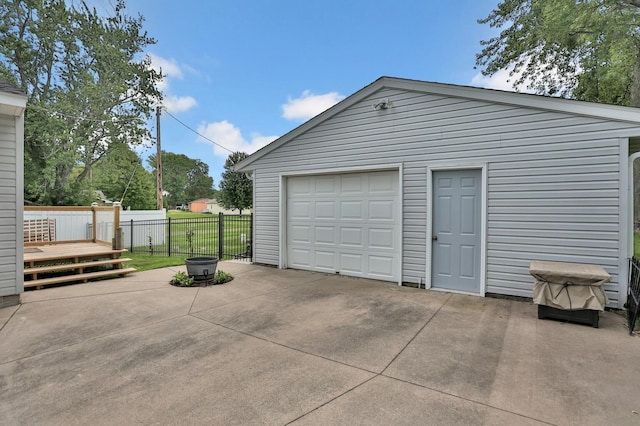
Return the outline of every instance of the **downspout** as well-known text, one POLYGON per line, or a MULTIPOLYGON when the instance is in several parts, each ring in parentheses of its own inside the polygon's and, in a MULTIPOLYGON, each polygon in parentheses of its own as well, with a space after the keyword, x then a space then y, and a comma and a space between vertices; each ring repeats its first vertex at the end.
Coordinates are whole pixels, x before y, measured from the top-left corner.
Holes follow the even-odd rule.
POLYGON ((634 211, 634 161, 640 157, 640 152, 635 152, 629 156, 629 161, 628 168, 629 172, 628 185, 628 200, 629 200, 627 213, 631 224, 631 237, 628 242, 627 247, 627 254, 631 257, 633 256, 634 248, 634 238, 633 238, 635 230, 634 211))
MULTIPOLYGON (((625 263, 620 262, 620 269, 625 265, 628 269, 628 264, 629 258, 632 258, 634 254, 635 227, 634 212, 634 161, 640 157, 640 152, 636 152, 628 156, 627 181, 627 213, 626 211, 627 219, 625 234, 626 232, 626 252, 624 257, 625 263)), ((618 308, 622 308, 627 301, 628 286, 629 284, 628 270, 621 269, 619 275, 619 281, 625 280, 618 283, 620 288, 625 290, 619 294, 619 304, 618 308)))

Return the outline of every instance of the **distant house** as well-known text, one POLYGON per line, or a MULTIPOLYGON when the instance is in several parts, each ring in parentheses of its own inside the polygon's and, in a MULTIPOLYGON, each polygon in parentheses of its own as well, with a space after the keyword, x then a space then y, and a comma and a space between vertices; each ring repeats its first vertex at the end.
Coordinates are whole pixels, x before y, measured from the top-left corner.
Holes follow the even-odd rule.
POLYGON ((491 293, 532 297, 533 280, 527 270, 532 259, 602 265, 613 279, 604 287, 611 307, 622 308, 627 298, 628 260, 633 254, 633 159, 640 157, 640 109, 479 88, 383 77, 238 163, 235 169, 253 173, 254 214, 253 257, 257 263, 420 285, 431 289, 480 295, 491 293))
POLYGON ((207 209, 207 203, 208 199, 206 198, 202 198, 193 201, 188 204, 190 213, 191 212, 202 212, 202 211, 207 209))
POLYGON ((0 153, 0 201, 0 239, 3 243, 0 252, 0 308, 20 303, 20 296, 24 288, 23 258, 24 256, 23 235, 21 231, 23 227, 24 183, 23 179, 24 143, 24 111, 26 107, 27 98, 23 93, 6 82, 0 80, 0 153))
MULTIPOLYGON (((233 209, 229 210, 219 205, 216 199, 209 199, 207 202, 207 207, 206 207, 209 212, 213 214, 217 214, 221 212, 224 214, 232 214, 236 215, 240 213, 238 209, 233 209)), ((248 209, 243 210, 243 214, 250 214, 252 210, 248 209)))
MULTIPOLYGON (((208 213, 217 214, 221 213, 226 214, 239 214, 239 211, 235 209, 230 210, 223 207, 219 205, 216 199, 201 198, 193 201, 189 203, 189 211, 198 213, 206 211, 208 213)), ((242 211, 247 214, 250 213, 250 209, 242 211)))

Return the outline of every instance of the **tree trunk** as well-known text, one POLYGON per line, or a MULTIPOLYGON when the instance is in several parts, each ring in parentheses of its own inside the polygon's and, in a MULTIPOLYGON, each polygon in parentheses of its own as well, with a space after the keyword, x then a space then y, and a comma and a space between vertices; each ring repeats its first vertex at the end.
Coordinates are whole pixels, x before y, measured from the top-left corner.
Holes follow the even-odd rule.
POLYGON ((630 106, 636 107, 640 107, 640 57, 636 56, 636 60, 633 74, 633 78, 630 85, 630 96, 629 98, 630 106))

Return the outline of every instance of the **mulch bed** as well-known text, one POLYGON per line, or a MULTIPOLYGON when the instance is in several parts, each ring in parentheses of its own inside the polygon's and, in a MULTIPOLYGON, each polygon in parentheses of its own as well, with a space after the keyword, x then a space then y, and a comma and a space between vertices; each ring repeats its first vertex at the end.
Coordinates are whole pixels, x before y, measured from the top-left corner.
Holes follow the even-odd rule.
POLYGON ((224 284, 229 282, 233 280, 233 277, 229 280, 224 282, 218 283, 216 283, 213 279, 207 280, 196 280, 192 285, 188 286, 182 286, 178 284, 170 283, 172 286, 179 287, 188 288, 203 287, 207 287, 211 286, 224 284))

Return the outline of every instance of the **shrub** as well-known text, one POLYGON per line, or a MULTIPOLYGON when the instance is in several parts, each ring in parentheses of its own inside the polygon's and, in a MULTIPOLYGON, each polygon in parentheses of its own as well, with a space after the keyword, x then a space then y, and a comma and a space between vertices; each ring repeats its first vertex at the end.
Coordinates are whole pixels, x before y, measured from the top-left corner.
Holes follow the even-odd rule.
POLYGON ((215 275, 214 282, 214 284, 221 284, 226 283, 232 280, 233 276, 232 275, 221 270, 218 270, 215 275))
POLYGON ((189 277, 186 272, 180 271, 175 274, 170 282, 170 284, 174 285, 178 285, 183 287, 187 287, 192 286, 194 282, 194 278, 193 277, 189 277))

